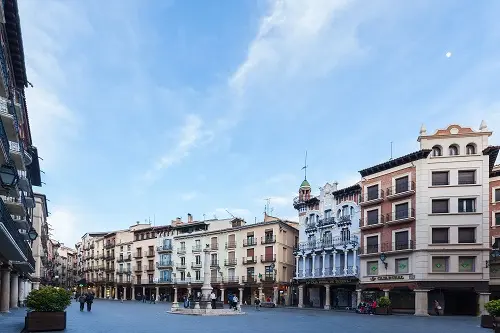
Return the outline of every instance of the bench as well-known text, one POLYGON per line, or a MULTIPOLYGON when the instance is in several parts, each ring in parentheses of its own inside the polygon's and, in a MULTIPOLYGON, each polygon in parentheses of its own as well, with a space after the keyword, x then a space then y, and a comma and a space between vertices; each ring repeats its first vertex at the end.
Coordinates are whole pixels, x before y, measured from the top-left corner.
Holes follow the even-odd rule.
POLYGON ((268 308, 272 308, 276 307, 276 304, 273 302, 261 302, 260 307, 268 308))

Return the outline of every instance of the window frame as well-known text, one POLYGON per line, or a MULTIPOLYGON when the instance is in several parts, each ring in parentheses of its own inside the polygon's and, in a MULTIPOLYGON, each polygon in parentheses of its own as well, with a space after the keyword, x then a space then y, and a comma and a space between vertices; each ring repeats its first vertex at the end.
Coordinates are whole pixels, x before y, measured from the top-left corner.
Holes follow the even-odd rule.
POLYGON ((446 186, 450 185, 450 171, 448 170, 437 170, 431 172, 431 185, 434 186, 446 186), (438 176, 437 175, 439 174, 446 174, 446 183, 441 182, 437 182, 435 183, 434 179, 434 175, 438 176))
POLYGON ((408 274, 410 271, 410 262, 408 257, 404 257, 406 258, 395 258, 394 264, 395 266, 395 273, 398 274, 408 274), (399 263, 397 262, 405 260, 406 260, 407 265, 406 266, 406 271, 404 272, 399 271, 399 263))
POLYGON ((448 198, 435 198, 431 199, 431 213, 434 214, 446 214, 450 213, 450 199, 448 198), (446 201, 447 205, 447 207, 446 212, 436 212, 434 209, 434 203, 438 201, 446 201))
POLYGON ((450 228, 448 227, 432 227, 431 230, 431 244, 450 244, 450 228), (434 230, 446 230, 447 235, 446 238, 447 241, 445 242, 435 242, 434 234, 434 230))
POLYGON ((431 261, 431 272, 434 273, 442 274, 445 273, 449 273, 450 263, 450 257, 448 256, 432 256, 431 261), (444 259, 445 265, 445 270, 443 271, 435 271, 434 269, 435 265, 434 263, 434 259, 444 259))
POLYGON ((458 227, 457 234, 458 238, 457 240, 459 244, 476 244, 477 242, 477 228, 475 227, 458 227), (471 242, 465 242, 461 241, 460 234, 461 229, 462 231, 466 230, 470 231, 472 229, 473 231, 473 241, 471 242))
POLYGON ((473 169, 468 169, 466 170, 458 170, 457 177, 457 184, 460 185, 476 185, 477 183, 477 170, 473 169), (465 173, 469 173, 472 172, 473 178, 472 182, 464 182, 460 180, 460 175, 465 173))
POLYGON ((458 213, 476 213, 477 211, 477 198, 473 198, 469 197, 470 198, 458 198, 457 203, 458 209, 458 213), (470 201, 468 200, 472 201, 471 210, 472 211, 468 211, 467 208, 467 201, 470 201))

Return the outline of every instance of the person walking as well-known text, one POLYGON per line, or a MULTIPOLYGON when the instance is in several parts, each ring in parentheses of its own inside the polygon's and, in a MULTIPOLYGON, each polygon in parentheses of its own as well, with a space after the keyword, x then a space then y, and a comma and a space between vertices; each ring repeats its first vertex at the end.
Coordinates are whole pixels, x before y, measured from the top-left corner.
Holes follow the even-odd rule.
POLYGON ((156 301, 155 294, 151 294, 150 299, 150 304, 156 304, 156 301))
POLYGON ((233 296, 231 293, 228 295, 228 299, 229 309, 232 309, 233 307, 233 296))
POLYGON ((216 309, 216 296, 214 292, 212 291, 210 295, 211 303, 211 305, 212 309, 216 309))
POLYGON ((234 308, 235 311, 239 310, 238 309, 238 302, 239 300, 237 296, 235 294, 232 299, 234 308))
POLYGON ((255 309, 258 311, 260 311, 260 299, 257 297, 259 296, 255 296, 254 305, 255 303, 255 309))
POLYGON ((435 314, 438 316, 440 316, 440 311, 441 313, 442 308, 437 300, 434 300, 434 306, 435 314))
POLYGON ((80 304, 80 311, 82 312, 84 311, 84 307, 86 300, 86 296, 85 294, 81 294, 78 299, 78 300, 80 304))
POLYGON ((89 293, 86 298, 87 310, 89 312, 91 311, 92 305, 94 298, 94 297, 93 293, 89 293))

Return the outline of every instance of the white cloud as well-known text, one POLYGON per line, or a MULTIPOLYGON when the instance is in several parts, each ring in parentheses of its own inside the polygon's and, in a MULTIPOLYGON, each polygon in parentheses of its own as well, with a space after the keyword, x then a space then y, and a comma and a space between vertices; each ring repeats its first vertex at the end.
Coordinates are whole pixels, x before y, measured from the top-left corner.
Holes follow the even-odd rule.
POLYGON ((51 211, 48 221, 52 229, 52 238, 59 241, 63 243, 67 246, 73 248, 75 244, 75 241, 79 239, 83 234, 83 233, 89 231, 79 231, 86 227, 79 219, 75 213, 70 208, 66 207, 55 207, 51 211))
POLYGON ((199 196, 199 193, 195 191, 191 191, 191 192, 184 193, 181 195, 181 199, 184 201, 190 201, 194 199, 199 196))
POLYGON ((296 178, 294 175, 286 173, 282 173, 284 174, 280 174, 269 177, 265 182, 267 184, 287 183, 292 182, 296 180, 296 178))

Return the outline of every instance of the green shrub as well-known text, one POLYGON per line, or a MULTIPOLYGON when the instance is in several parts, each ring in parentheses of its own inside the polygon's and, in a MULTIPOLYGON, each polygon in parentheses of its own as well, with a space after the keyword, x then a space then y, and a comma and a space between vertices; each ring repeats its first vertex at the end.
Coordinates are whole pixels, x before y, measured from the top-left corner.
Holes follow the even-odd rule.
POLYGON ((391 302, 389 297, 388 297, 382 296, 384 297, 380 297, 377 302, 377 306, 381 308, 386 308, 391 306, 391 302))
POLYGON ((500 300, 492 300, 484 304, 484 306, 485 308, 491 316, 496 317, 500 317, 500 300))
POLYGON ((33 311, 46 312, 61 312, 65 310, 71 303, 71 294, 67 291, 61 288, 55 287, 43 287, 37 290, 32 290, 27 297, 27 301, 26 303, 28 308, 33 311))

